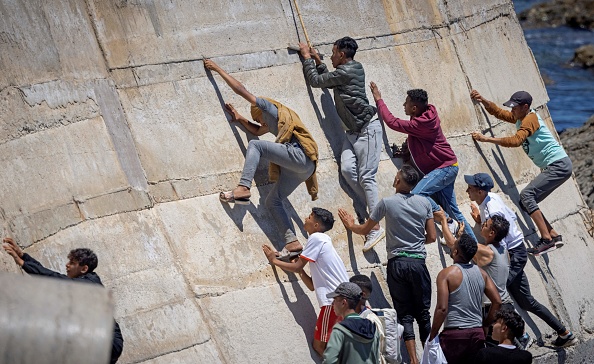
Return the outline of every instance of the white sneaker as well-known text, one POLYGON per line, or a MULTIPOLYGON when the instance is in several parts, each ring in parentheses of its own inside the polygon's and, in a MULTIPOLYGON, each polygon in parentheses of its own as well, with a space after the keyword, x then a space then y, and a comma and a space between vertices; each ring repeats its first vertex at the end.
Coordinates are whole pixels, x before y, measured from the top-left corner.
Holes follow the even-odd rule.
POLYGON ((366 236, 365 243, 363 248, 363 252, 366 252, 370 250, 385 237, 385 230, 381 227, 377 230, 371 230, 366 236))
POLYGON ((460 225, 456 220, 452 219, 450 220, 452 221, 448 221, 448 227, 453 236, 456 237, 456 236, 459 231, 460 225))

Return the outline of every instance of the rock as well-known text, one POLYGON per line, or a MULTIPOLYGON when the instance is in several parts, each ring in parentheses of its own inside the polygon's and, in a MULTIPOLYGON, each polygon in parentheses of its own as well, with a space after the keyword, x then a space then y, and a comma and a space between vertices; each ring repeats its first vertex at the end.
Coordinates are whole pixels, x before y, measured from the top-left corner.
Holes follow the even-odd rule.
POLYGON ((594 67, 594 44, 585 45, 580 47, 576 49, 573 59, 571 61, 572 65, 581 66, 585 68, 590 68, 594 67))
POLYGON ((590 0, 553 0, 553 1, 535 5, 531 8, 520 13, 518 17, 523 26, 532 27, 548 27, 567 26, 575 28, 594 30, 594 1, 590 0))
POLYGON ((560 138, 566 151, 571 159, 573 164, 573 170, 577 181, 583 196, 590 208, 594 210, 594 170, 593 166, 594 146, 594 114, 586 122, 582 127, 567 129, 560 134, 560 138))

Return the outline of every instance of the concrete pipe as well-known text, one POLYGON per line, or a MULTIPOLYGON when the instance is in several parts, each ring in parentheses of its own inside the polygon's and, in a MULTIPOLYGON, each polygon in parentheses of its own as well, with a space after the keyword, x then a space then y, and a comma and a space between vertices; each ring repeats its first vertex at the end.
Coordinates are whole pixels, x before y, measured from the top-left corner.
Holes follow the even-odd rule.
POLYGON ((0 363, 20 364, 29 363, 58 363, 63 364, 72 363, 105 364, 109 362, 113 331, 113 307, 107 290, 101 287, 88 284, 56 280, 50 278, 22 276, 0 272, 0 363))

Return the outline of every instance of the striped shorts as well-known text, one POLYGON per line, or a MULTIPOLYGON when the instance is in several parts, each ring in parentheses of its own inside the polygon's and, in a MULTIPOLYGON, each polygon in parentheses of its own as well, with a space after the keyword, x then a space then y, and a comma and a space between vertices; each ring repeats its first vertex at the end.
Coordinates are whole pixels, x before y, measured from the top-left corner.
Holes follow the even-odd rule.
POLYGON ((315 329, 314 335, 314 339, 322 342, 327 343, 329 340, 332 329, 335 324, 342 321, 342 317, 337 316, 334 311, 332 305, 328 305, 326 306, 322 306, 319 313, 315 329))

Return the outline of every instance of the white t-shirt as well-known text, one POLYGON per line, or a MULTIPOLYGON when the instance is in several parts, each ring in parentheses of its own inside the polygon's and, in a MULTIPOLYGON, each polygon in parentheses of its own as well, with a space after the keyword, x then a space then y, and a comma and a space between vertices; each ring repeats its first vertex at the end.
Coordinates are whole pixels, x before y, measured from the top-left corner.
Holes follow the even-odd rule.
POLYGON ((494 193, 489 192, 486 198, 479 206, 481 222, 484 222, 496 214, 503 215, 510 224, 510 228, 508 233, 504 239, 499 243, 508 250, 512 249, 522 244, 524 238, 523 234, 517 225, 517 218, 515 213, 508 207, 504 203, 500 196, 494 193))
POLYGON ((331 238, 327 235, 323 233, 314 233, 309 236, 307 244, 301 254, 300 257, 310 262, 310 270, 315 291, 320 307, 332 304, 333 300, 326 297, 326 294, 334 291, 340 283, 348 282, 349 278, 344 264, 332 244, 331 238))

